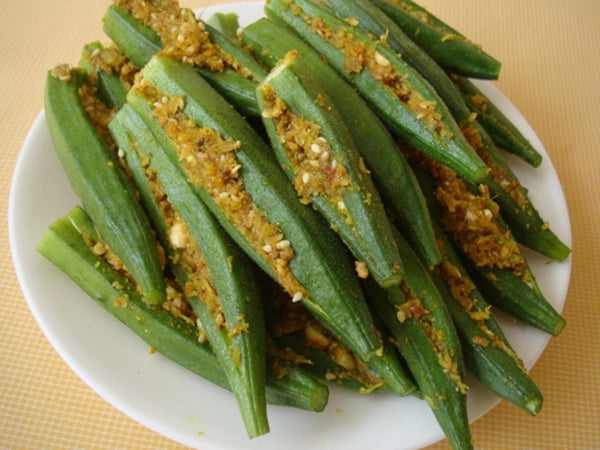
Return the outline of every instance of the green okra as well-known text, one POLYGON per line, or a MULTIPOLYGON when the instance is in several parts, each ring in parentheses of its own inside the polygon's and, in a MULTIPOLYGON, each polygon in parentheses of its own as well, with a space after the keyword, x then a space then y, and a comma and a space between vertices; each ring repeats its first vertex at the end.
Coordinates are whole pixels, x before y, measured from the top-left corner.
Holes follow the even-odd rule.
MULTIPOLYGON (((266 272, 283 286, 294 301, 300 301, 338 338, 369 365, 381 362, 380 353, 381 344, 345 248, 316 211, 300 202, 291 184, 273 157, 272 152, 241 115, 188 65, 164 56, 156 56, 143 69, 139 87, 129 92, 128 102, 143 119, 164 152, 177 164, 195 191, 241 248, 266 272), (203 163, 197 165, 198 157, 203 163)), ((413 387, 402 373, 397 372, 388 382, 399 393, 409 392, 413 387)))
POLYGON ((538 164, 542 161, 536 157, 537 152, 514 126, 483 95, 467 78, 457 76, 453 77, 461 91, 470 93, 471 97, 463 97, 450 78, 431 60, 405 36, 399 28, 372 5, 370 0, 356 0, 349 2, 338 0, 328 0, 324 2, 344 18, 357 17, 359 27, 375 35, 385 35, 387 43, 406 60, 416 68, 433 86, 445 102, 457 122, 468 135, 468 140, 484 162, 491 167, 490 176, 484 181, 492 190, 497 202, 502 206, 504 217, 516 236, 522 243, 555 259, 562 260, 569 254, 569 250, 548 227, 528 198, 525 190, 495 147, 494 142, 488 132, 503 129, 506 136, 520 143, 530 162, 538 164), (473 108, 474 101, 478 102, 479 108, 473 108), (473 111, 477 113, 476 121, 472 116, 473 111), (495 126, 490 128, 491 121, 495 126), (512 187, 508 191, 505 186, 512 187))
MULTIPOLYGON (((541 216, 539 212, 530 199, 527 191, 482 126, 476 120, 463 125, 463 131, 482 159, 490 169, 490 173, 484 181, 500 208, 502 217, 511 230, 514 236, 520 243, 553 259, 559 261, 566 259, 572 251, 554 232, 548 223, 541 216)), ((477 186, 471 185, 472 190, 477 190, 477 186)))
POLYGON ((519 357, 506 338, 502 329, 491 310, 491 306, 485 299, 468 274, 452 244, 438 225, 436 229, 444 260, 430 274, 447 306, 461 340, 466 369, 470 373, 486 387, 500 397, 517 406, 529 414, 534 415, 540 411, 543 401, 542 393, 531 378, 519 357))
POLYGON ((437 181, 421 167, 415 167, 414 171, 421 184, 434 219, 441 223, 447 236, 460 256, 461 260, 469 275, 485 299, 491 304, 519 320, 553 335, 558 335, 565 325, 565 321, 545 297, 540 289, 530 268, 510 230, 500 215, 493 212, 499 209, 492 199, 473 194, 464 187, 465 199, 459 192, 447 191, 442 194, 434 191, 456 184, 453 180, 442 177, 437 181), (477 239, 475 243, 461 241, 461 233, 454 233, 452 229, 460 218, 453 214, 457 211, 464 211, 463 207, 458 208, 461 202, 470 202, 462 220, 484 220, 484 225, 478 225, 474 222, 467 222, 477 239), (443 198, 453 195, 452 207, 457 210, 444 220, 442 203, 435 198, 443 198), (476 205, 481 199, 482 205, 476 205), (478 215, 486 219, 477 219, 478 215))
POLYGON ((461 344, 449 312, 429 272, 421 263, 405 240, 397 233, 397 243, 405 263, 405 277, 402 286, 383 290, 369 279, 365 284, 367 296, 390 334, 413 376, 421 394, 428 403, 452 447, 453 448, 472 448, 466 402, 465 370, 461 344))
POLYGON ((257 99, 271 144, 279 161, 302 201, 313 204, 324 216, 357 258, 383 287, 387 287, 399 284, 402 278, 402 264, 392 235, 391 226, 378 193, 362 160, 345 123, 323 88, 302 64, 297 64, 298 54, 292 51, 283 58, 257 88, 257 99))
POLYGON ((385 204, 390 210, 399 225, 411 240, 430 266, 436 265, 441 259, 434 235, 429 213, 419 186, 409 166, 393 138, 383 123, 351 86, 310 47, 287 29, 266 18, 262 18, 242 29, 243 46, 251 49, 253 54, 271 68, 290 51, 297 51, 305 64, 322 85, 344 120, 385 204))
MULTIPOLYGON (((216 385, 231 390, 225 374, 208 341, 200 343, 198 329, 192 318, 174 314, 166 308, 148 305, 139 295, 127 276, 107 262, 105 258, 89 246, 101 242, 95 226, 85 211, 77 205, 65 216, 51 224, 38 244, 38 251, 53 264, 67 275, 86 293, 160 354, 216 385)), ((322 411, 327 401, 328 391, 326 386, 299 368, 285 366, 285 372, 268 370, 266 391, 267 401, 271 404, 282 405, 314 411, 322 411)))
POLYGON ((383 41, 421 74, 431 85, 439 95, 453 115, 459 125, 470 113, 454 83, 443 69, 420 47, 384 12, 375 5, 372 0, 323 0, 323 4, 329 8, 337 15, 343 19, 355 23, 358 28, 374 36, 384 37, 383 41))
POLYGON ((477 119, 486 130, 497 146, 519 157, 536 168, 542 161, 542 156, 537 150, 506 115, 470 80, 464 77, 454 75, 452 78, 456 84, 470 110, 477 114, 477 119))
POLYGON ((121 259, 135 279, 145 298, 150 303, 161 303, 165 297, 165 286, 156 242, 147 217, 136 199, 134 187, 122 169, 115 152, 110 148, 107 140, 100 134, 88 115, 79 93, 86 83, 85 76, 81 71, 64 66, 59 66, 47 74, 44 103, 47 123, 54 147, 72 187, 85 209, 97 225, 103 240, 121 259))
POLYGON ((566 325, 566 321, 554 307, 547 300, 530 272, 525 280, 507 269, 491 267, 479 267, 475 265, 467 258, 463 258, 463 263, 469 271, 471 277, 487 301, 499 309, 520 321, 554 336, 559 335, 566 325))
POLYGON ((225 232, 208 209, 197 196, 177 166, 171 159, 157 148, 158 144, 142 119, 126 104, 110 122, 110 129, 124 156, 145 207, 156 231, 172 270, 181 286, 185 286, 185 293, 225 373, 238 402, 238 406, 250 437, 256 437, 269 431, 265 395, 266 335, 260 297, 249 260, 225 232))
POLYGON ((452 72, 475 78, 498 79, 501 63, 483 50, 479 45, 475 44, 456 30, 422 7, 410 0, 370 0, 382 10, 404 30, 406 34, 428 53, 439 65, 452 72))
MULTIPOLYGON (((224 96, 244 114, 250 116, 259 116, 254 94, 257 82, 252 79, 255 75, 266 75, 264 69, 245 51, 217 30, 195 18, 192 12, 180 7, 175 11, 166 11, 153 7, 156 14, 167 14, 160 24, 170 23, 170 16, 184 17, 183 11, 187 11, 187 24, 197 27, 192 43, 188 43, 185 39, 181 42, 167 31, 159 27, 157 32, 141 18, 137 20, 135 7, 131 6, 127 8, 116 3, 108 7, 104 17, 104 31, 115 44, 138 68, 142 68, 155 54, 166 51, 170 55, 194 65, 197 71, 204 77, 224 96), (192 46, 199 47, 192 51, 187 50, 192 46)), ((178 30, 178 23, 174 23, 173 27, 178 30)))
POLYGON ((352 84, 399 136, 424 153, 451 167, 466 178, 475 182, 481 181, 488 173, 488 169, 465 140, 443 101, 427 81, 413 68, 383 42, 373 37, 309 0, 271 0, 264 5, 267 16, 288 26, 324 56, 333 67, 348 81, 352 84))

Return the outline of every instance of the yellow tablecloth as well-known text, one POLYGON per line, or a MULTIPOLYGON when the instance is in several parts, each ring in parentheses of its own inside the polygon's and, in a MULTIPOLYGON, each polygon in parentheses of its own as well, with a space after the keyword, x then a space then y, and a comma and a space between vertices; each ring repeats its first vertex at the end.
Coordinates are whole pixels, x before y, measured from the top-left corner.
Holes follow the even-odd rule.
MULTIPOLYGON (((600 302, 597 296, 600 289, 600 226, 600 105, 600 4, 597 0, 541 1, 421 0, 424 5, 477 42, 503 62, 500 80, 496 84, 526 117, 548 150, 564 188, 570 212, 573 235, 573 265, 571 283, 564 312, 568 324, 561 336, 552 340, 531 373, 544 393, 546 402, 538 417, 532 418, 503 402, 473 425, 475 444, 480 449, 599 449, 600 441, 600 302)), ((0 244, 2 296, 0 311, 0 448, 181 448, 176 443, 149 430, 122 414, 87 387, 64 363, 44 337, 28 309, 11 262, 6 214, 0 244)), ((10 0, 2 2, 0 21, 0 171, 1 209, 7 213, 10 182, 17 156, 27 132, 42 106, 44 73, 57 62, 77 62, 82 44, 96 39, 105 40, 101 30, 101 18, 109 1, 61 0, 10 0)), ((182 5, 196 8, 208 5, 210 0, 182 0, 182 5)), ((442 441, 431 448, 447 448, 442 441)))

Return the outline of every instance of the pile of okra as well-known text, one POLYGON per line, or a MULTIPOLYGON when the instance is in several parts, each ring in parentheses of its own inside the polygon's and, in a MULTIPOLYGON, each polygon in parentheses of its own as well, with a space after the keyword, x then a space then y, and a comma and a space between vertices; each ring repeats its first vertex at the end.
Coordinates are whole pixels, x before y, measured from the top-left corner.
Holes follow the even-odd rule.
POLYGON ((467 373, 505 400, 534 416, 542 407, 542 395, 496 321, 496 310, 552 335, 558 335, 566 322, 544 297, 521 251, 523 245, 559 262, 571 253, 536 210, 506 159, 507 152, 537 167, 543 158, 471 79, 498 79, 500 63, 453 28, 409 0, 266 0, 264 18, 240 28, 236 14, 217 13, 203 20, 174 0, 115 0, 102 20, 109 43, 87 43, 77 64, 60 64, 48 71, 44 109, 54 147, 80 204, 49 226, 37 249, 92 297, 161 354, 234 394, 249 438, 268 433, 267 403, 321 412, 327 403, 330 382, 364 394, 418 396, 428 403, 453 449, 472 448, 466 408, 467 373))

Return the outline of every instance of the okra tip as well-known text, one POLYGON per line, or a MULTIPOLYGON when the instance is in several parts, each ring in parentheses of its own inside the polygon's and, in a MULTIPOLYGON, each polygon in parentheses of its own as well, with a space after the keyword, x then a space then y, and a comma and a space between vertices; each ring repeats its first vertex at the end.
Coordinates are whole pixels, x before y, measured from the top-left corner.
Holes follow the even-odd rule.
POLYGON ((313 394, 310 400, 310 404, 313 411, 317 412, 321 412, 324 410, 328 403, 329 394, 329 390, 326 385, 323 385, 316 389, 315 389, 313 394))
POLYGON ((566 321, 563 317, 559 317, 556 322, 554 326, 550 331, 551 335, 554 336, 558 336, 562 331, 566 325, 566 321))
POLYGON ((530 398, 526 400, 526 401, 523 405, 523 409, 529 414, 533 416, 537 415, 541 409, 543 402, 543 398, 539 395, 535 395, 530 398))

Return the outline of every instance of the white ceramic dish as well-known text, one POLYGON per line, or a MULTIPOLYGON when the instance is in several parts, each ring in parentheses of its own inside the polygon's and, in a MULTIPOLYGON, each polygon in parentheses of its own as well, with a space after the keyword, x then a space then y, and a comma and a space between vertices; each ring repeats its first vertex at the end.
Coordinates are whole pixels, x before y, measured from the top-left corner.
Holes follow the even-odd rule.
MULTIPOLYGON (((77 202, 53 150, 42 111, 34 122, 20 153, 11 186, 9 213, 10 244, 18 277, 30 309, 47 338, 67 364, 93 389, 114 406, 147 427, 186 445, 204 449, 301 449, 312 448, 343 449, 407 449, 425 446, 443 438, 443 434, 425 402, 410 398, 398 398, 393 395, 362 396, 332 387, 328 406, 323 413, 311 413, 283 407, 269 407, 271 433, 248 441, 232 395, 210 384, 157 354, 150 354, 146 344, 103 310, 57 269, 36 252, 36 246, 48 225, 71 209, 77 202)), ((489 82, 477 83, 517 125, 544 156, 544 163, 535 170, 513 157, 511 164, 529 190, 533 200, 555 231, 567 244, 571 245, 571 231, 566 203, 556 172, 543 146, 527 122, 509 101, 489 82)), ((570 259, 562 263, 547 264, 547 259, 527 251, 531 266, 547 299, 561 312, 565 300, 571 269, 570 259)), ((547 344, 549 337, 543 333, 501 317, 507 335, 529 369, 537 361, 547 344)), ((498 403, 498 399, 476 383, 472 383, 468 398, 470 421, 476 420, 498 403)), ((202 12, 206 17, 217 10, 238 12, 242 25, 262 16, 262 3, 225 4, 202 12)))

